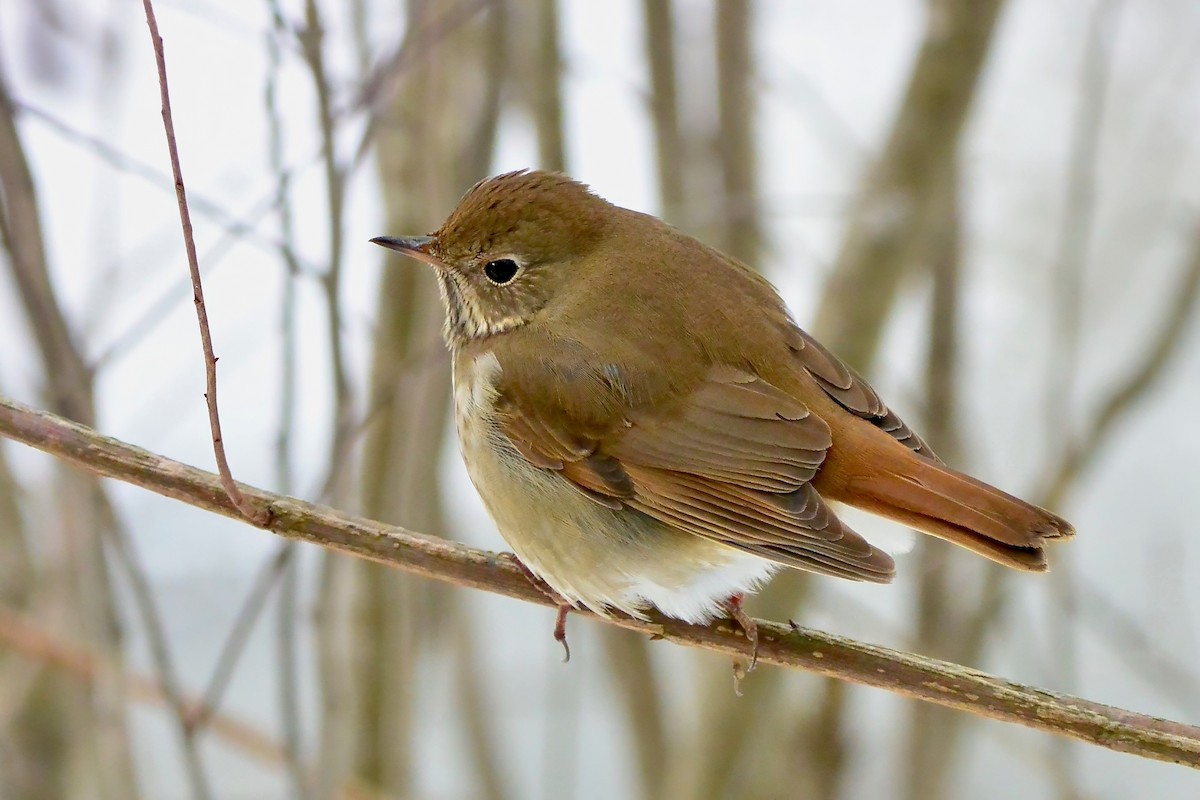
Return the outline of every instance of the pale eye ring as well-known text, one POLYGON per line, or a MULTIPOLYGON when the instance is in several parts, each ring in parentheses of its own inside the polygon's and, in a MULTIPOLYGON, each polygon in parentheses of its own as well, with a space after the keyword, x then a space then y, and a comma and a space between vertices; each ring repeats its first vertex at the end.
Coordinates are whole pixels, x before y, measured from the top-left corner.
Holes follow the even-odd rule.
POLYGON ((487 278, 492 282, 498 285, 503 285, 512 281, 520 270, 520 266, 514 259, 508 258, 500 258, 488 262, 484 267, 484 272, 487 278))

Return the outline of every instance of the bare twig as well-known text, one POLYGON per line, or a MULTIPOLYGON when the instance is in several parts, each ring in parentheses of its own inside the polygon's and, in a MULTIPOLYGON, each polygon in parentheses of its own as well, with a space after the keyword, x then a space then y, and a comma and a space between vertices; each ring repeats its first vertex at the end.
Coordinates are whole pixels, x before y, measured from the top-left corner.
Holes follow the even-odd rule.
MULTIPOLYGON (((276 485, 280 491, 292 493, 290 444, 295 412, 295 303, 296 283, 302 271, 294 246, 294 228, 288 194, 291 176, 284 164, 282 130, 278 110, 276 82, 282 58, 278 40, 285 26, 278 2, 268 2, 275 30, 266 37, 271 70, 265 92, 265 104, 268 110, 271 168, 277 179, 271 205, 279 214, 281 237, 275 247, 286 268, 281 320, 282 353, 280 427, 276 440, 276 485)), ((294 569, 294 543, 285 543, 263 569, 253 586, 223 646, 204 696, 199 716, 190 720, 194 728, 201 729, 209 722, 207 715, 219 708, 223 696, 250 634, 276 583, 294 569)), ((285 740, 292 781, 298 792, 303 790, 303 774, 299 764, 298 741, 298 722, 292 719, 299 705, 286 692, 282 705, 285 717, 285 740)), ((280 667, 285 673, 280 682, 281 687, 295 686, 295 658, 282 658, 280 667)), ((295 623, 294 609, 286 609, 287 599, 281 596, 281 625, 295 623)), ((281 639, 291 643, 295 638, 295 631, 281 632, 281 639)))
MULTIPOLYGON (((181 291, 190 284, 190 276, 185 275, 177 282, 163 290, 156 299, 149 303, 144 311, 123 327, 121 331, 112 337, 111 342, 95 357, 94 362, 97 371, 125 355, 137 345, 149 339, 154 329, 164 321, 179 302, 181 291)), ((203 260, 207 265, 206 269, 210 276, 221 266, 221 260, 240 240, 240 233, 227 230, 206 251, 203 260)), ((273 190, 250 206, 250 210, 238 218, 246 225, 256 225, 271 213, 277 201, 277 188, 273 190)), ((318 271, 309 264, 300 262, 297 256, 297 267, 305 277, 319 275, 318 271)))
POLYGON ((266 527, 270 521, 269 510, 250 504, 241 493, 231 474, 222 438, 217 401, 216 363, 207 316, 198 262, 171 111, 163 46, 151 0, 142 0, 154 50, 159 79, 162 114, 180 213, 182 229, 193 289, 193 297, 199 325, 206 371, 206 399, 216 461, 222 484, 232 503, 246 519, 261 527, 266 527))
MULTIPOLYGON (((1007 681, 960 665, 875 646, 819 631, 759 621, 759 662, 808 671, 882 689, 967 712, 1093 743, 1113 750, 1200 769, 1200 728, 1007 681)), ((285 538, 307 542, 459 586, 480 589, 543 605, 551 603, 517 568, 496 554, 349 515, 242 484, 241 489, 253 502, 271 506, 270 530, 285 538)), ((235 518, 243 517, 223 487, 220 477, 101 435, 87 427, 6 399, 0 399, 0 433, 100 475, 116 478, 209 511, 235 518)), ((701 627, 651 613, 646 621, 614 614, 610 619, 579 611, 581 615, 680 644, 746 658, 752 647, 728 620, 701 627)))

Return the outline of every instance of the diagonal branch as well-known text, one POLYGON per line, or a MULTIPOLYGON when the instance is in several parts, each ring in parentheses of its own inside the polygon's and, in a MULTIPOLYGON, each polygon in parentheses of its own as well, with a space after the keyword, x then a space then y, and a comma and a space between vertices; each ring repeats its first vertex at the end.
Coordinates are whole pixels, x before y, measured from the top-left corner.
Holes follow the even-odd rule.
MULTIPOLYGON (((1200 727, 1169 721, 1009 681, 948 662, 862 643, 819 631, 759 621, 759 662, 808 671, 873 687, 971 713, 1081 740, 1117 751, 1200 769, 1200 727)), ((285 538, 311 543, 452 584, 483 590, 548 606, 549 600, 513 565, 493 553, 345 514, 320 506, 242 485, 241 489, 250 501, 271 509, 270 530, 285 538)), ((99 434, 89 428, 0 397, 0 435, 19 441, 100 475, 115 478, 215 513, 243 520, 217 476, 99 434)), ((647 622, 617 615, 603 621, 680 644, 745 658, 751 653, 744 636, 726 621, 700 627, 654 614, 647 622)))

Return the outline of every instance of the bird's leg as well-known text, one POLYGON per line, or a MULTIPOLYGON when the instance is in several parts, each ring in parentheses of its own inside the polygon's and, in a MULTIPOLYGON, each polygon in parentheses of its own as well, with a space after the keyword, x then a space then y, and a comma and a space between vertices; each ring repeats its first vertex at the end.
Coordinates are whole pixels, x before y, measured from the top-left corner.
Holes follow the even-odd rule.
POLYGON ((566 630, 567 617, 572 607, 570 604, 560 603, 558 607, 556 622, 554 629, 554 639, 563 645, 564 653, 563 663, 569 662, 570 658, 570 649, 567 641, 566 630))
POLYGON ((750 663, 747 672, 752 672, 756 667, 758 656, 759 643, 757 625, 753 619, 744 610, 743 605, 744 595, 740 593, 733 595, 724 602, 724 608, 733 620, 739 624, 752 648, 752 653, 750 663))
POLYGON ((548 599, 557 606, 557 616, 553 634, 555 640, 561 644, 564 650, 563 663, 569 662, 571 653, 567 640, 566 629, 567 614, 574 608, 569 602, 537 575, 518 557, 513 553, 503 552, 500 557, 514 564, 529 581, 533 585, 548 599))

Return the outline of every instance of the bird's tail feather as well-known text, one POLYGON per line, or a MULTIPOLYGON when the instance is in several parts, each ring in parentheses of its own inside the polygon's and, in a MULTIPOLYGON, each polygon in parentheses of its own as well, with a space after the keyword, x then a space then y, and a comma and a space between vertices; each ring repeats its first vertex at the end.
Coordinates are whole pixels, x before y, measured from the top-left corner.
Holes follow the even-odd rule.
POLYGON ((867 511, 895 520, 923 532, 949 541, 1009 567, 1040 572, 1048 569, 1044 545, 1051 540, 1069 538, 1075 531, 1066 520, 982 482, 938 464, 919 459, 907 459, 903 473, 883 472, 854 479, 855 504, 867 511))

